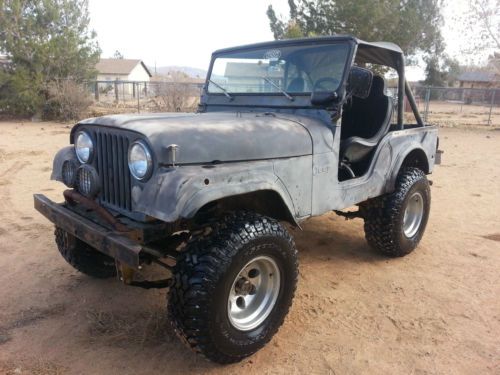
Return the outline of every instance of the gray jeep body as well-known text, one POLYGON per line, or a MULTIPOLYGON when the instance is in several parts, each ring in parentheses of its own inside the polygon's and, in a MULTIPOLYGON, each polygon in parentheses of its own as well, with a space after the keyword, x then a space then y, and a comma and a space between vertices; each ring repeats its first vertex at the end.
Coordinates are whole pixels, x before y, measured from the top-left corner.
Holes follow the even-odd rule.
MULTIPOLYGON (((200 214, 216 204, 233 209, 247 209, 297 225, 305 219, 334 210, 341 210, 393 191, 397 175, 403 166, 419 166, 427 175, 433 171, 437 150, 437 128, 423 124, 404 76, 404 59, 400 48, 390 43, 367 43, 352 37, 342 36, 273 42, 214 52, 212 63, 217 56, 232 50, 262 47, 276 48, 283 45, 345 43, 350 47, 346 70, 338 92, 340 98, 345 97, 349 68, 355 63, 378 63, 394 68, 399 74, 397 119, 375 148, 366 171, 363 175, 343 181, 339 180, 339 154, 341 138, 341 107, 335 110, 311 105, 310 96, 298 96, 292 102, 282 95, 235 95, 230 101, 225 95, 209 93, 206 87, 202 96, 199 113, 183 114, 114 115, 80 121, 71 131, 70 143, 78 131, 85 130, 99 143, 97 157, 89 163, 101 174, 102 189, 111 189, 96 197, 99 204, 118 218, 131 225, 159 221, 171 225, 170 233, 183 228, 200 214), (151 149, 154 166, 151 178, 143 182, 127 176, 126 160, 127 146, 137 139, 143 140, 151 149), (417 121, 413 124, 403 124, 404 91, 417 121), (112 168, 98 164, 107 154, 115 160, 112 168), (179 146, 175 160, 171 160, 169 149, 173 145, 179 146), (130 184, 123 189, 123 180, 130 184)), ((140 264, 139 260, 124 256, 113 248, 119 246, 104 239, 93 239, 77 224, 64 227, 81 239, 90 241, 100 250, 134 267, 140 264)), ((62 182, 62 165, 67 159, 77 161, 73 147, 69 146, 56 154, 52 178, 62 182)), ((37 208, 58 225, 64 225, 51 208, 53 204, 37 194, 35 201, 37 208)), ((139 258, 146 238, 127 245, 139 258)), ((80 212, 73 220, 86 220, 80 212)))

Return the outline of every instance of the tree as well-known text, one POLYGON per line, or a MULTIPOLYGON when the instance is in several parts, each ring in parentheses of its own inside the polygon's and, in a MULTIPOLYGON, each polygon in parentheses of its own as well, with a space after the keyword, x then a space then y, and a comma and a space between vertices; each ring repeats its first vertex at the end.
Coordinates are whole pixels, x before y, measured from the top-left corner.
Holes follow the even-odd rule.
POLYGON ((437 53, 443 51, 443 44, 440 29, 442 18, 440 11, 440 0, 337 0, 289 0, 289 21, 285 21, 277 17, 271 4, 268 8, 267 13, 270 23, 270 27, 276 39, 299 36, 342 34, 352 34, 362 39, 370 41, 380 40, 391 41, 399 45, 407 55, 413 55, 418 52, 437 53), (289 34, 293 26, 293 34, 289 34))
POLYGON ((469 65, 483 65, 489 57, 490 62, 496 53, 500 53, 500 0, 468 0, 466 11, 454 19, 454 32, 460 35, 460 50, 463 60, 469 65))
POLYGON ((441 57, 437 55, 431 55, 424 58, 426 65, 425 71, 426 77, 423 83, 428 86, 438 87, 449 86, 453 86, 462 70, 457 60, 445 55, 441 57))
POLYGON ((124 57, 122 53, 118 50, 116 50, 113 55, 113 58, 116 59, 124 59, 124 57))
POLYGON ((426 85, 436 87, 443 87, 446 78, 445 73, 440 69, 439 58, 435 55, 426 58, 426 66, 425 71, 426 77, 424 83, 426 85))
POLYGON ((4 111, 27 115, 41 111, 49 95, 49 88, 68 79, 78 83, 95 77, 95 67, 100 55, 95 32, 89 30, 88 0, 5 0, 0 3, 0 51, 7 54, 10 63, 8 68, 2 72, 0 85, 1 89, 0 106, 4 111))
POLYGON ((469 4, 469 10, 467 14, 467 21, 465 25, 468 31, 468 35, 472 35, 475 40, 475 50, 488 49, 493 49, 500 50, 500 0, 472 0, 469 4))
POLYGON ((459 63, 456 59, 448 56, 445 56, 444 61, 444 68, 446 72, 446 77, 447 85, 451 87, 452 86, 457 82, 458 78, 462 72, 462 68, 459 63))

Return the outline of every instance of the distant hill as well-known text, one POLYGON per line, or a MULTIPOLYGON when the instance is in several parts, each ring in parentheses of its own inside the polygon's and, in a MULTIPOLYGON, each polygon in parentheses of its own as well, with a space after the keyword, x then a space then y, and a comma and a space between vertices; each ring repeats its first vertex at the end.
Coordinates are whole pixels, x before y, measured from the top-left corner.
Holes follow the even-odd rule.
MULTIPOLYGON (((157 66, 156 71, 158 75, 168 75, 169 72, 178 71, 182 72, 193 78, 199 78, 203 79, 206 77, 207 71, 203 69, 201 69, 185 66, 163 66, 158 68, 157 66)), ((149 67, 150 71, 154 74, 155 68, 153 67, 149 67)))

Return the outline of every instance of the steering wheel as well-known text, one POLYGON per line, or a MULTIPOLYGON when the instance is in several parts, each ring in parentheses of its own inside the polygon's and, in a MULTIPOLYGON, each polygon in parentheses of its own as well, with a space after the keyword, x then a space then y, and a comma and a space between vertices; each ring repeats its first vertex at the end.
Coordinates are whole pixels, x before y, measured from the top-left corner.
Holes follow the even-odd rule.
POLYGON ((331 77, 324 77, 319 79, 315 82, 313 87, 313 91, 328 91, 332 90, 332 86, 335 89, 339 86, 340 82, 339 80, 331 77), (325 84, 327 84, 326 86, 325 88, 325 84))

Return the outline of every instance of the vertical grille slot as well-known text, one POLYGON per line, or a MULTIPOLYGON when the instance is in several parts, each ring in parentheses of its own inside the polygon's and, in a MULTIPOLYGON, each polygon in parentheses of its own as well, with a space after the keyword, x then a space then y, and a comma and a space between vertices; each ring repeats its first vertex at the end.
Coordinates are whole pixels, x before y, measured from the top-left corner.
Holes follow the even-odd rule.
POLYGON ((130 173, 128 167, 128 150, 129 142, 126 136, 105 132, 107 131, 99 130, 93 135, 96 142, 97 159, 94 164, 100 176, 101 188, 100 201, 117 209, 131 211, 131 184, 130 173))

